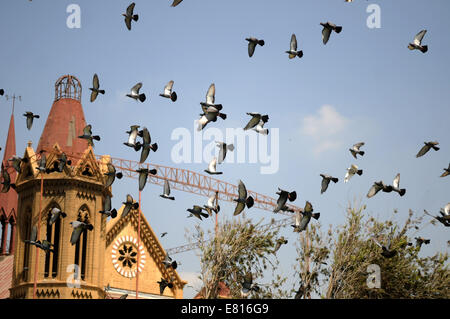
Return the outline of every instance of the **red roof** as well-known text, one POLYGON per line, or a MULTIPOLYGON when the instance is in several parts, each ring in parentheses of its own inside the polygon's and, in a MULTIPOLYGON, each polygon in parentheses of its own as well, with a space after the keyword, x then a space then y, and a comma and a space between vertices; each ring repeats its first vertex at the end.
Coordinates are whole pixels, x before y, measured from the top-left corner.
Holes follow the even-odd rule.
MULTIPOLYGON (((4 216, 7 220, 13 215, 16 221, 17 204, 18 200, 18 196, 15 190, 11 189, 6 193, 0 193, 0 217, 4 216)), ((9 159, 14 155, 16 155, 15 134, 14 117, 13 113, 11 116, 7 139, 5 149, 4 148, 3 164, 5 167, 9 165, 8 159, 9 159)), ((16 171, 11 167, 7 169, 7 170, 10 175, 12 184, 14 183, 16 178, 16 171)))
POLYGON ((4 256, 0 257, 0 299, 2 299, 9 298, 10 294, 9 289, 12 285, 13 269, 14 256, 12 255, 7 255, 9 256, 4 256))
POLYGON ((75 77, 68 75, 62 77, 56 82, 55 89, 55 100, 46 121, 44 129, 40 138, 36 152, 43 150, 51 150, 55 143, 58 143, 60 148, 68 155, 75 154, 81 156, 88 146, 87 141, 77 137, 83 134, 83 130, 86 125, 83 109, 80 101, 81 97, 81 85, 75 77))

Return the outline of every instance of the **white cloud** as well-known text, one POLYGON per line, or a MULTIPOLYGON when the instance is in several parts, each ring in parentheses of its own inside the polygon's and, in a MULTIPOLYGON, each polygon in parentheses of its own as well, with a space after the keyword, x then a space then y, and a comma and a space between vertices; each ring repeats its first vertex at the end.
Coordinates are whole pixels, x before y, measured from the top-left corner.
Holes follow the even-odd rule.
POLYGON ((315 145, 312 152, 316 155, 326 151, 339 148, 342 144, 342 134, 348 126, 350 122, 350 120, 341 115, 332 105, 323 105, 318 111, 316 115, 310 115, 305 117, 302 122, 301 131, 303 135, 313 138, 315 145))

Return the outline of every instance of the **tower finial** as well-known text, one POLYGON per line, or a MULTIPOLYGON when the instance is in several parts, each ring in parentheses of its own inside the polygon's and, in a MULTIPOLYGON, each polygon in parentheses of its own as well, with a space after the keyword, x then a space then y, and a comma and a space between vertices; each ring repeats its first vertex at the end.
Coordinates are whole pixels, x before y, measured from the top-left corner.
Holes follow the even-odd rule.
POLYGON ((12 104, 12 114, 14 114, 15 105, 15 101, 17 98, 20 102, 21 100, 21 96, 16 96, 14 93, 12 97, 8 95, 5 96, 7 100, 12 99, 13 103, 12 104))

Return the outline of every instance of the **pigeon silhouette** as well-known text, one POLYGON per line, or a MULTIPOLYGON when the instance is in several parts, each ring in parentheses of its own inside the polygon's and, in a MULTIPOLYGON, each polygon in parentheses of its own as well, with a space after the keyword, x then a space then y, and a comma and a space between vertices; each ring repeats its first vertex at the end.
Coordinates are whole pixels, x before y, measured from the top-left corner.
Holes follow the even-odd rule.
POLYGON ((53 225, 61 216, 61 218, 65 218, 67 215, 67 214, 59 209, 60 208, 55 207, 51 209, 50 216, 48 223, 50 226, 53 225))
POLYGON ((323 45, 327 44, 328 41, 333 30, 334 31, 337 33, 340 33, 342 30, 342 26, 337 26, 334 24, 330 22, 322 23, 322 22, 319 24, 323 26, 322 35, 323 45))
POLYGON ((92 135, 92 127, 91 125, 87 125, 83 130, 83 135, 79 136, 78 137, 78 138, 85 139, 88 141, 88 145, 94 146, 94 144, 93 140, 99 141, 101 140, 100 136, 96 135, 92 135))
POLYGON ((141 168, 135 171, 139 173, 139 191, 142 191, 144 188, 146 184, 147 180, 149 174, 154 175, 158 174, 156 169, 152 169, 150 170, 146 168, 141 168))
POLYGON ((195 205, 194 204, 193 208, 190 208, 186 210, 191 213, 188 217, 193 217, 193 216, 198 218, 198 219, 202 220, 202 217, 207 218, 210 216, 206 213, 202 213, 203 209, 201 206, 195 205))
POLYGON ((131 92, 130 94, 126 94, 126 96, 131 98, 137 101, 138 100, 143 103, 146 99, 146 95, 144 93, 140 94, 139 92, 143 85, 141 82, 140 82, 131 88, 131 92))
POLYGON ((105 94, 105 90, 100 90, 99 88, 100 86, 98 76, 97 74, 94 74, 93 79, 93 87, 88 89, 92 90, 91 91, 90 102, 94 102, 96 99, 99 93, 101 94, 105 94))
POLYGON ((108 217, 115 218, 117 215, 117 211, 116 209, 112 209, 111 196, 109 195, 105 196, 104 209, 98 212, 108 217))
POLYGON ((352 164, 347 170, 347 172, 345 176, 344 181, 346 183, 356 174, 361 175, 363 174, 363 170, 360 170, 357 165, 352 164))
POLYGON ((131 30, 131 22, 132 20, 136 22, 136 20, 137 22, 139 17, 136 13, 136 16, 133 12, 135 7, 135 3, 133 2, 127 7, 126 12, 125 14, 121 14, 125 17, 124 19, 126 26, 128 30, 131 30))
POLYGON ((354 144, 352 148, 350 149, 349 150, 354 158, 357 159, 357 154, 358 154, 362 156, 366 153, 364 151, 360 151, 360 147, 361 147, 366 144, 363 142, 359 142, 361 143, 354 144))
POLYGON ((107 163, 107 172, 103 175, 107 177, 106 178, 105 188, 107 188, 111 186, 114 182, 116 177, 120 180, 123 176, 124 175, 120 172, 117 173, 115 167, 111 162, 107 163))
POLYGON ((422 40, 425 35, 427 31, 428 30, 422 30, 415 36, 413 42, 408 44, 408 49, 413 50, 418 50, 422 52, 422 53, 426 53, 428 50, 428 46, 426 45, 422 45, 422 40))
POLYGON ((238 187, 238 197, 237 199, 233 199, 233 201, 237 202, 237 204, 234 211, 234 216, 239 215, 244 209, 246 205, 249 210, 254 204, 254 200, 252 196, 248 196, 246 188, 243 182, 240 179, 238 187))
POLYGON ((129 137, 127 142, 123 144, 129 147, 134 148, 135 151, 139 151, 142 145, 143 144, 137 143, 136 142, 137 137, 139 134, 139 125, 131 125, 129 131, 126 131, 127 134, 129 134, 129 137))
POLYGON ((132 208, 134 209, 138 209, 139 207, 139 203, 134 201, 133 197, 129 194, 127 194, 126 198, 126 202, 122 202, 125 206, 122 212, 121 217, 121 218, 125 218, 128 215, 132 208))
POLYGON ((38 115, 36 115, 32 112, 27 111, 22 115, 26 117, 26 125, 28 130, 31 130, 33 123, 34 118, 40 118, 40 116, 38 115))
POLYGON ((172 102, 175 102, 177 100, 177 96, 176 92, 172 91, 173 86, 174 82, 173 80, 172 80, 168 82, 164 88, 164 93, 159 95, 162 97, 167 98, 168 98, 172 100, 172 102))
POLYGON ((293 59, 296 57, 300 58, 303 57, 303 51, 301 50, 297 51, 297 42, 296 35, 294 34, 292 34, 290 44, 290 49, 289 51, 285 51, 285 53, 289 54, 289 59, 293 59))
POLYGON ((79 240, 80 236, 83 232, 83 231, 87 229, 87 230, 92 231, 93 229, 93 225, 89 224, 79 221, 73 221, 69 223, 71 225, 73 229, 70 241, 72 245, 75 245, 79 240))
POLYGON ((278 192, 275 194, 279 195, 279 197, 277 201, 277 205, 273 211, 273 212, 277 213, 278 212, 284 208, 287 201, 288 200, 291 202, 295 201, 297 197, 297 195, 295 191, 289 192, 278 188, 278 192))
POLYGON ((417 154, 416 156, 417 158, 422 156, 426 154, 431 148, 436 151, 438 151, 440 148, 436 146, 440 144, 436 141, 431 141, 429 142, 424 142, 425 145, 423 146, 417 154))
POLYGON ((140 164, 144 163, 148 156, 151 150, 154 152, 156 152, 158 148, 158 144, 157 143, 151 144, 151 137, 149 132, 147 128, 145 126, 142 131, 143 144, 139 144, 142 148, 140 160, 140 164))
POLYGON ((336 183, 340 180, 339 179, 326 174, 320 174, 321 178, 322 176, 321 190, 321 194, 323 194, 327 189, 329 185, 330 181, 332 181, 335 183, 336 183))
POLYGON ((175 198, 170 196, 170 191, 171 193, 170 186, 170 185, 167 179, 166 179, 164 183, 163 194, 160 195, 160 197, 171 200, 175 200, 175 198))
POLYGON ((265 45, 265 41, 261 39, 258 39, 254 37, 251 37, 244 39, 249 42, 248 45, 248 53, 249 57, 252 57, 255 51, 256 46, 258 45, 263 46, 265 45))
POLYGON ((443 169, 444 171, 440 177, 444 177, 450 175, 450 162, 448 168, 445 168, 443 169))

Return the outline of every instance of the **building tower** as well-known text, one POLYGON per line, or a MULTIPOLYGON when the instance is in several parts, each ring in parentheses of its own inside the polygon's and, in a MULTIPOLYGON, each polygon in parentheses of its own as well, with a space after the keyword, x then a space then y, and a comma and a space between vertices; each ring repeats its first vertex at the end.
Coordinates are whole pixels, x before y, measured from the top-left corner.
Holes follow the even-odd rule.
POLYGON ((23 157, 29 159, 28 163, 22 163, 16 182, 16 189, 18 195, 16 245, 11 293, 11 298, 53 298, 57 299, 90 298, 96 299, 104 297, 103 275, 106 216, 97 212, 103 209, 103 201, 106 195, 111 193, 111 189, 105 188, 105 179, 103 174, 106 168, 96 160, 92 147, 88 145, 86 140, 78 138, 86 124, 81 103, 82 88, 78 78, 67 74, 55 82, 55 99, 49 114, 36 151, 28 144, 23 157), (25 242, 28 238, 36 225, 39 241, 47 240, 52 243, 54 252, 48 253, 25 242), (70 222, 79 221, 92 225, 93 229, 83 231, 78 242, 72 246, 70 241, 73 229, 70 222), (60 216, 51 226, 49 222, 51 210, 56 207, 65 213, 66 217, 60 216), (49 173, 41 173, 38 169, 41 156, 46 156, 47 162, 46 167, 55 171, 49 173), (63 153, 68 157, 67 164, 59 170, 63 153))
MULTIPOLYGON (((18 197, 16 191, 11 188, 5 193, 0 193, 0 231, 1 234, 0 239, 0 299, 7 298, 9 297, 9 289, 11 286, 11 282, 10 278, 12 274, 13 266, 13 256, 15 248, 15 236, 17 216, 17 205, 18 197)), ((10 175, 11 181, 13 184, 15 182, 16 172, 12 167, 9 167, 8 159, 16 154, 15 136, 14 117, 14 108, 13 106, 8 132, 2 163, 4 167, 10 175)))

